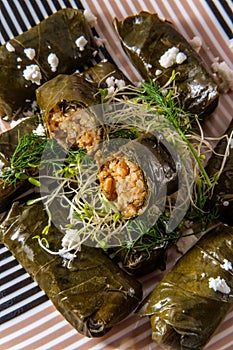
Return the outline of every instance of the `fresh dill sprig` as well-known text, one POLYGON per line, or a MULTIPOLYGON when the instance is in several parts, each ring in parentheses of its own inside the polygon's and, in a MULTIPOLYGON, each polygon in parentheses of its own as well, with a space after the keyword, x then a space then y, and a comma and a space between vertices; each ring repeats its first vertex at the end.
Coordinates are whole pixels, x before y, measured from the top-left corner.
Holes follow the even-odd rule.
POLYGON ((18 180, 26 179, 31 177, 33 173, 36 173, 36 170, 40 164, 41 156, 45 147, 47 143, 47 137, 40 137, 33 133, 30 134, 24 135, 18 138, 18 143, 16 148, 12 156, 10 163, 10 167, 6 167, 1 170, 1 179, 5 184, 9 185, 13 185, 15 186, 18 180))

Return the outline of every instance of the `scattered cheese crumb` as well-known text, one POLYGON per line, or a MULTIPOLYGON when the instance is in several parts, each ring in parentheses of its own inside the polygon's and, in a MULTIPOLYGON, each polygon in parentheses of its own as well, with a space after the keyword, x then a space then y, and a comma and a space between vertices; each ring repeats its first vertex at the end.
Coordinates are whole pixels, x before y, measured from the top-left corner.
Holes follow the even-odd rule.
POLYGON ((76 39, 75 43, 77 47, 78 47, 80 51, 83 51, 85 47, 88 42, 85 38, 84 36, 80 36, 80 37, 76 39))
POLYGON ((6 49, 10 52, 14 52, 15 50, 15 49, 11 43, 9 41, 6 45, 6 49))
POLYGON ((23 72, 23 77, 27 80, 38 85, 40 85, 40 81, 42 78, 41 72, 40 71, 40 67, 39 69, 38 65, 32 64, 33 65, 26 66, 25 70, 23 72))
POLYGON ((22 62, 22 61, 21 57, 17 57, 17 62, 22 62))
POLYGON ((230 68, 224 61, 219 63, 220 62, 214 61, 216 62, 212 63, 211 67, 214 73, 216 73, 216 79, 219 86, 219 88, 220 92, 225 93, 230 92, 228 91, 233 91, 233 69, 230 68))
POLYGON ((1 160, 0 158, 0 169, 2 169, 5 164, 3 164, 5 163, 1 161, 1 160))
POLYGON ((155 74, 157 76, 161 74, 162 74, 162 70, 158 69, 156 69, 155 74))
POLYGON ((17 69, 20 69, 21 67, 21 65, 17 65, 17 69))
POLYGON ((97 23, 97 18, 90 10, 86 9, 83 13, 85 18, 88 23, 89 23, 90 27, 95 27, 95 26, 97 23))
POLYGON ((108 93, 106 97, 107 98, 113 95, 115 91, 115 89, 123 89, 121 88, 125 87, 125 81, 122 79, 117 79, 113 76, 111 76, 107 78, 106 81, 108 93))
POLYGON ((198 53, 200 50, 202 45, 202 41, 200 37, 196 36, 194 38, 193 36, 193 40, 192 38, 189 42, 193 49, 198 53))
POLYGON ((187 58, 187 56, 182 52, 180 52, 178 48, 174 46, 170 48, 160 57, 159 62, 159 63, 162 67, 166 68, 170 67, 176 63, 179 64, 183 63, 187 58))
POLYGON ((25 50, 24 48, 24 52, 27 57, 31 60, 33 60, 36 54, 35 49, 30 48, 26 48, 25 50))
POLYGON ((224 263, 220 265, 220 267, 227 271, 228 271, 233 269, 232 264, 231 262, 226 259, 224 259, 223 262, 224 263))
POLYGON ((46 134, 46 132, 44 126, 42 124, 38 124, 37 128, 31 132, 33 133, 33 134, 37 136, 45 136, 46 134))
POLYGON ((182 64, 187 58, 187 56, 182 52, 178 52, 178 54, 176 56, 176 63, 178 64, 182 64))
POLYGON ((51 68, 51 71, 55 72, 57 69, 59 62, 59 60, 55 53, 51 53, 49 54, 47 59, 49 64, 51 68))
POLYGON ((231 291, 230 287, 227 284, 224 279, 221 279, 219 275, 217 278, 212 278, 214 277, 209 278, 209 288, 212 288, 215 292, 218 291, 224 294, 229 294, 231 291))

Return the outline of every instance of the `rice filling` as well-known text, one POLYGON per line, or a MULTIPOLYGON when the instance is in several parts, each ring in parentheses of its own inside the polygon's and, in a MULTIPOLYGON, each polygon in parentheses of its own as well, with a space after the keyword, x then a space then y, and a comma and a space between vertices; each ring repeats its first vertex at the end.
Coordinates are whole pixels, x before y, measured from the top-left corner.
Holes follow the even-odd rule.
POLYGON ((134 217, 138 215, 142 212, 146 199, 147 193, 146 183, 144 178, 143 173, 138 164, 130 160, 125 157, 116 158, 114 157, 103 164, 98 175, 102 192, 108 200, 115 201, 116 206, 119 211, 124 218, 130 218, 134 217))

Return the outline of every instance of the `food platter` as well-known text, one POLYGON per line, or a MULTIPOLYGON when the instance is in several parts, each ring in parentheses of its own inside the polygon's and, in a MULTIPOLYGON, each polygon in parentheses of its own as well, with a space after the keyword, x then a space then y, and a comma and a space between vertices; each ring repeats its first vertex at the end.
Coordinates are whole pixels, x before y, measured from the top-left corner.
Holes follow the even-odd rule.
MULTIPOLYGON (((112 57, 117 66, 133 81, 139 81, 140 77, 128 60, 121 47, 112 26, 112 20, 115 16, 121 18, 145 10, 158 13, 161 18, 168 18, 173 21, 179 30, 185 37, 191 39, 195 36, 202 38, 202 47, 200 53, 208 66, 218 58, 231 66, 232 44, 230 46, 230 15, 228 11, 230 7, 229 2, 195 0, 186 2, 179 0, 175 2, 167 1, 125 1, 83 0, 82 2, 73 0, 61 0, 13 1, 3 0, 1 38, 2 44, 63 7, 84 8, 90 10, 97 18, 95 29, 97 35, 103 40, 105 47, 101 53, 102 57, 112 57)), ((45 295, 16 261, 5 247, 1 245, 1 253, 3 264, 1 269, 2 293, 1 291, 2 322, 1 349, 62 349, 93 349, 120 349, 124 350, 129 349, 151 349, 160 350, 159 346, 152 342, 150 325, 148 319, 139 317, 133 314, 112 330, 106 335, 98 339, 89 339, 78 334, 59 313, 45 295)), ((223 134, 232 119, 232 93, 221 94, 218 108, 206 122, 206 133, 214 137, 223 134)), ((205 348, 207 350, 231 349, 233 342, 233 311, 231 311, 205 348)), ((148 294, 163 276, 164 272, 156 271, 141 278, 143 285, 144 295, 148 294)), ((174 250, 169 253, 167 269, 170 269, 180 254, 174 250)), ((4 129, 5 124, 1 122, 1 128, 4 129)))

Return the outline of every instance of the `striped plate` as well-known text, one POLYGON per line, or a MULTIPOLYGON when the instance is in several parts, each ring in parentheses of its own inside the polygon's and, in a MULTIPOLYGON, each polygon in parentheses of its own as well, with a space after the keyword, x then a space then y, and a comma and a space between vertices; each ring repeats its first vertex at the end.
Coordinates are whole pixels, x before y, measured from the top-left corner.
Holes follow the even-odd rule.
MULTIPOLYGON (((145 10, 157 12, 161 18, 167 18, 172 20, 182 34, 189 39, 198 36, 202 39, 203 44, 200 54, 209 66, 217 57, 231 66, 232 48, 232 16, 230 0, 156 0, 53 0, 0 0, 1 9, 0 18, 0 42, 3 44, 13 37, 28 29, 61 8, 69 7, 90 9, 98 18, 96 30, 100 37, 106 39, 106 49, 100 54, 100 58, 113 56, 115 62, 133 82, 141 79, 122 50, 119 42, 112 28, 112 18, 116 16, 120 18, 145 10)), ((0 249, 1 265, 1 338, 0 350, 77 350, 157 350, 161 348, 151 341, 151 333, 149 321, 145 318, 139 319, 136 315, 131 315, 123 322, 105 336, 99 339, 88 339, 78 334, 55 309, 46 296, 13 257, 5 247, 1 245, 0 249)), ((225 130, 232 118, 232 94, 227 94, 221 96, 218 109, 205 124, 206 133, 213 136, 222 134, 225 130)), ((233 310, 227 316, 204 350, 229 350, 233 348, 233 310)), ((162 277, 162 273, 157 271, 142 278, 145 296, 162 277)), ((170 269, 178 255, 172 250, 169 255, 168 269, 170 269)))

